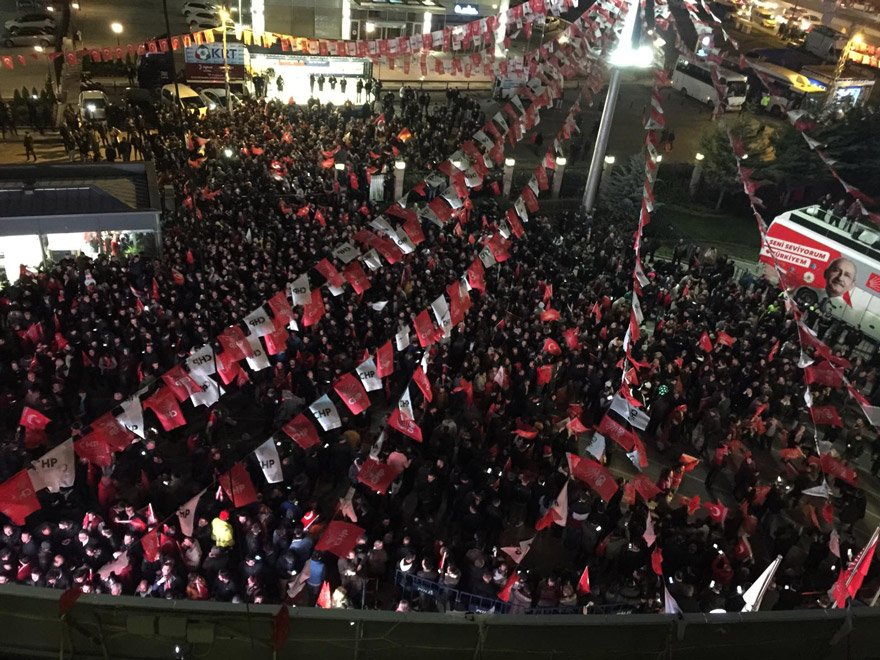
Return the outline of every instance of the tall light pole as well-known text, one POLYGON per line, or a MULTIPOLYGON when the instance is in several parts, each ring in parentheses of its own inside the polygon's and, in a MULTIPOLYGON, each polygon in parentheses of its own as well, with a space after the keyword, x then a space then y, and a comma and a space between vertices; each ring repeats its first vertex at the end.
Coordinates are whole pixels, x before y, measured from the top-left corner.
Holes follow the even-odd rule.
POLYGON ((116 36, 117 46, 120 46, 120 36, 124 29, 122 24, 118 22, 113 22, 110 26, 111 30, 116 36))
POLYGON ((230 76, 228 60, 227 41, 227 23, 230 18, 229 11, 224 7, 220 9, 219 15, 221 19, 223 51, 223 60, 225 87, 225 93, 226 109, 229 114, 232 111, 230 85, 230 76))
POLYGON ((626 14, 617 47, 608 58, 612 71, 589 171, 582 203, 583 209, 589 213, 595 208, 598 186, 604 165, 604 160, 613 121, 613 117, 619 92, 621 71, 624 68, 648 68, 653 60, 653 48, 649 45, 641 45, 641 27, 639 19, 640 7, 639 0, 628 0, 626 14))
MULTIPOLYGON (((177 78, 176 66, 174 60, 173 51, 168 51, 171 57, 173 81, 175 96, 175 102, 177 105, 177 110, 180 110, 180 100, 179 88, 177 78)), ((170 23, 167 5, 167 0, 163 0, 163 10, 167 36, 170 39, 171 34, 170 23)))

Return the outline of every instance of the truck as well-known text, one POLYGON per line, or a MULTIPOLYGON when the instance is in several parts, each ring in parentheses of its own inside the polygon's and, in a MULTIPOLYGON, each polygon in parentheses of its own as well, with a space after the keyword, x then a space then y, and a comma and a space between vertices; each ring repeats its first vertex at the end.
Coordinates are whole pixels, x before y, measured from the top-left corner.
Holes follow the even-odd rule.
POLYGON ((806 51, 815 55, 827 62, 832 62, 837 60, 845 47, 848 39, 846 35, 827 26, 821 25, 816 25, 805 35, 803 47, 806 51))

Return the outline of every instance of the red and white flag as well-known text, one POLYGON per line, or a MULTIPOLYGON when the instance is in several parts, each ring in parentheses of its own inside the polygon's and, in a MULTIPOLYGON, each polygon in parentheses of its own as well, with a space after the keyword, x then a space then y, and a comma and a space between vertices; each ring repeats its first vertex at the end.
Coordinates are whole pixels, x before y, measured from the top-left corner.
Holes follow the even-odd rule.
POLYGON ((72 439, 68 439, 31 463, 32 467, 30 471, 31 480, 35 489, 47 488, 50 492, 57 493, 62 488, 72 487, 74 484, 76 468, 74 448, 72 439))
POLYGON ((568 514, 568 481, 566 481, 559 494, 545 514, 536 523, 535 527, 536 531, 540 531, 554 524, 565 527, 567 522, 568 514))
POLYGON ((282 429, 290 438, 304 450, 307 451, 312 447, 320 443, 319 434, 311 422, 305 415, 301 413, 284 425, 282 429))
POLYGON ((41 508, 36 495, 35 489, 27 470, 23 469, 4 482, 0 486, 0 509, 15 525, 23 525, 28 515, 41 508))
POLYGON ((361 382, 358 378, 350 373, 346 373, 333 385, 334 389, 339 396, 349 409, 353 415, 357 415, 369 408, 370 404, 370 399, 361 382))
POLYGON ((25 448, 30 449, 47 444, 48 440, 45 430, 51 420, 40 412, 32 408, 25 406, 23 410, 19 423, 25 430, 25 435, 24 440, 25 448))
POLYGON ((846 568, 842 570, 836 583, 832 589, 832 594, 837 608, 843 607, 846 603, 847 598, 855 598, 869 570, 877 545, 880 527, 877 527, 866 545, 852 562, 846 568))
POLYGON ((238 462, 227 472, 219 477, 219 481, 223 490, 236 508, 246 506, 257 501, 257 493, 252 481, 243 463, 238 462))
POLYGON ((329 523, 315 547, 315 551, 327 551, 339 557, 345 557, 350 551, 354 549, 365 530, 357 525, 343 521, 335 520, 329 523))
POLYGON ((589 572, 588 566, 585 566, 580 578, 577 587, 577 593, 583 595, 591 592, 589 572))
POLYGON ((177 513, 179 523, 181 531, 186 537, 191 537, 193 533, 195 515, 200 498, 207 491, 203 490, 194 496, 180 507, 178 508, 177 513))

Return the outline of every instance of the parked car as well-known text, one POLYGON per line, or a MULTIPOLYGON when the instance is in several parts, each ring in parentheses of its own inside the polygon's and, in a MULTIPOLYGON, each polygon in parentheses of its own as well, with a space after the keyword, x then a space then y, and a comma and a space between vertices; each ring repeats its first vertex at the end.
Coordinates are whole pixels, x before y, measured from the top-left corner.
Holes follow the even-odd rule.
POLYGON ((87 90, 81 92, 79 98, 80 113, 82 118, 88 121, 106 121, 107 117, 108 98, 104 92, 99 90, 87 90))
MULTIPOLYGON (((178 100, 181 108, 186 111, 202 117, 206 116, 208 108, 201 96, 193 89, 186 84, 178 83, 177 88, 178 100)), ((161 88, 160 97, 162 102, 170 105, 174 105, 175 95, 175 84, 166 84, 161 88)))
POLYGON ((9 32, 14 32, 24 28, 55 28, 56 19, 48 13, 32 13, 23 15, 15 19, 7 21, 4 26, 9 32))
POLYGON ((22 28, 16 31, 8 33, 3 39, 2 44, 7 47, 31 47, 36 46, 47 47, 51 44, 54 37, 54 30, 51 28, 22 28))
POLYGON ((219 11, 219 7, 213 3, 205 2, 186 2, 183 6, 182 11, 183 15, 188 17, 189 15, 202 12, 203 13, 210 13, 217 14, 219 11))
POLYGON ((52 12, 61 11, 61 7, 59 3, 53 2, 49 0, 16 0, 16 8, 19 10, 24 10, 45 11, 52 12))
MULTIPOLYGON (((199 92, 206 104, 209 111, 214 111, 218 109, 225 110, 226 106, 226 95, 225 88, 202 88, 199 92)), ((243 103, 240 98, 232 92, 230 92, 230 97, 233 108, 243 103)))
POLYGON ((215 13, 202 11, 200 12, 193 13, 187 16, 188 23, 192 31, 193 30, 208 29, 219 26, 221 22, 219 15, 215 13))

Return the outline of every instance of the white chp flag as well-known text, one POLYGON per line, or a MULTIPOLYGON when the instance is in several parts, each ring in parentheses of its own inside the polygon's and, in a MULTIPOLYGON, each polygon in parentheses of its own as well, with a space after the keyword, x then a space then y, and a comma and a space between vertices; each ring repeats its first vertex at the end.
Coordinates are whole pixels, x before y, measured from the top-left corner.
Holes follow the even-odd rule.
POLYGON ((29 472, 35 489, 46 488, 51 492, 56 493, 62 488, 73 487, 75 479, 75 456, 72 439, 68 439, 51 450, 38 459, 32 462, 32 468, 29 472))
POLYGON ((486 269, 490 268, 497 263, 495 258, 488 246, 479 251, 478 257, 486 269))
POLYGON ((398 351, 404 351, 410 344, 410 329, 408 325, 404 325, 395 335, 395 346, 398 351))
POLYGON ((258 461, 268 483, 278 483, 283 481, 283 477, 281 463, 274 438, 272 437, 255 449, 255 455, 258 461))
POLYGON ((334 403, 330 399, 326 393, 310 405, 309 409, 321 426, 324 431, 332 430, 341 427, 341 420, 337 409, 334 403))
POLYGON ((246 316, 244 320, 250 332, 259 337, 272 333, 274 330, 274 325, 264 306, 262 305, 246 316))
POLYGON ((371 356, 356 368, 356 373, 367 392, 382 390, 382 381, 377 375, 377 368, 374 360, 371 356))
POLYGON ((639 326, 643 325, 644 321, 644 317, 641 306, 640 301, 637 295, 633 292, 632 304, 632 308, 635 315, 636 320, 639 326))
POLYGON ((380 270, 382 266, 379 254, 377 250, 372 249, 365 253, 362 257, 363 261, 371 271, 375 271, 380 270))
POLYGON ((190 400, 194 406, 213 406, 225 392, 219 383, 213 380, 210 376, 191 373, 190 374, 202 390, 195 393, 190 396, 190 400))
POLYGON ((414 419, 413 412, 413 408, 411 398, 409 385, 408 384, 398 403, 401 419, 405 421, 412 420, 414 419))
POLYGON ((764 571, 742 596, 745 604, 741 611, 746 612, 758 611, 767 589, 772 581, 776 571, 782 560, 782 556, 780 554, 764 571))
POLYGON ((401 250, 405 254, 410 254, 415 250, 415 246, 402 228, 400 228, 390 237, 393 241, 401 250))
POLYGON ((631 425, 640 430, 644 431, 648 425, 649 417, 644 411, 631 405, 623 396, 617 393, 612 400, 610 410, 614 411, 624 419, 631 425))
POLYGON ((177 510, 178 519, 182 533, 188 537, 192 537, 195 515, 199 500, 206 491, 206 489, 204 489, 194 496, 177 510))
POLYGON ((336 247, 332 252, 333 256, 344 263, 348 264, 359 256, 359 252, 351 242, 345 242, 336 247))
POLYGON ((191 376, 208 376, 216 373, 216 364, 214 351, 211 345, 207 344, 192 352, 186 361, 186 364, 191 376))
POLYGON ((143 415, 143 411, 139 397, 136 393, 134 396, 126 400, 121 405, 124 411, 117 416, 117 420, 130 431, 136 434, 141 438, 145 438, 143 415))
POLYGON ((671 595, 668 590, 668 589, 664 584, 664 613, 669 614, 681 614, 682 612, 679 606, 675 600, 671 595))
POLYGON ((601 433, 594 433, 592 440, 586 447, 586 451, 598 461, 603 462, 606 449, 606 439, 601 433))
POLYGON ((269 368, 270 364, 259 337, 254 335, 251 335, 246 338, 248 343, 253 351, 253 355, 246 358, 248 364, 251 369, 255 371, 259 371, 264 369, 269 368))
POLYGON ((311 298, 311 290, 308 275, 304 273, 298 277, 289 287, 292 300, 294 305, 304 305, 310 302, 311 298))
POLYGON ((431 309, 438 323, 442 328, 444 332, 444 335, 449 335, 453 328, 451 320, 451 315, 449 306, 444 296, 442 294, 431 303, 431 309))

